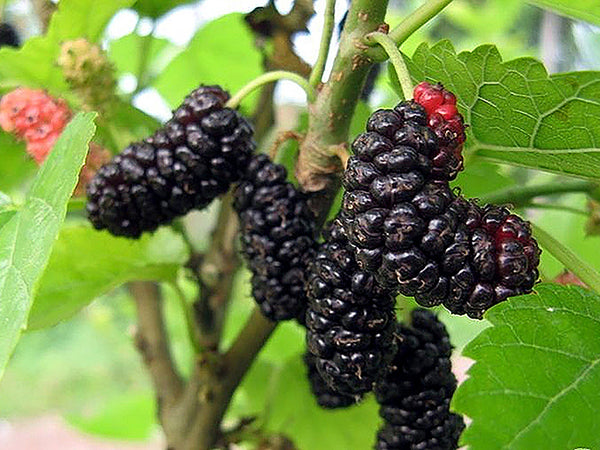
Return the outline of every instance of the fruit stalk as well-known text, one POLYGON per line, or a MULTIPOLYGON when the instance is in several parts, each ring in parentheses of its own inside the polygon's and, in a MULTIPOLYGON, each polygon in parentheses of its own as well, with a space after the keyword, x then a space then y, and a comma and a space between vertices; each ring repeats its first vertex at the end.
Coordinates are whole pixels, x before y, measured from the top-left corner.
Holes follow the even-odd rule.
POLYGON ((306 136, 300 147, 296 171, 296 177, 304 191, 318 193, 313 198, 311 206, 317 217, 318 224, 323 222, 340 185, 339 175, 342 169, 337 153, 340 145, 347 145, 350 123, 368 73, 373 62, 366 54, 368 47, 361 42, 365 35, 378 29, 383 23, 389 0, 354 0, 350 8, 330 77, 321 87, 315 101, 309 104, 309 124, 306 136))

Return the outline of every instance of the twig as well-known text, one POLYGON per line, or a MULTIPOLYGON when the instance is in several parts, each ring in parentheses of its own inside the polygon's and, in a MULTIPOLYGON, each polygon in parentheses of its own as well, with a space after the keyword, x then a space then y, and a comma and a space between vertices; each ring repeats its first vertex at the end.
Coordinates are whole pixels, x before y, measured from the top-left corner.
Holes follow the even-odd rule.
POLYGON ((135 338, 136 345, 150 373, 157 396, 159 405, 170 406, 174 404, 183 391, 183 382, 176 370, 171 356, 164 324, 162 309, 162 299, 158 285, 152 282, 140 281, 129 283, 129 289, 134 298, 138 315, 138 326, 135 338))
POLYGON ((541 246, 547 250, 578 278, 593 290, 600 294, 600 275, 595 269, 573 252, 545 231, 537 226, 533 225, 534 236, 539 242, 541 246))
POLYGON ((366 78, 373 61, 366 55, 369 48, 361 41, 366 34, 378 30, 384 21, 388 0, 353 0, 349 9, 345 26, 340 39, 339 49, 334 61, 330 77, 320 89, 315 102, 310 105, 309 124, 307 134, 300 147, 296 169, 296 178, 304 190, 313 193, 310 203, 311 208, 317 216, 319 223, 324 220, 340 185, 341 162, 334 152, 336 146, 347 142, 350 124, 366 78))
MULTIPOLYGON (((408 16, 398 25, 389 32, 390 39, 399 47, 403 43, 414 33, 433 18, 437 16, 442 10, 452 2, 452 0, 426 0, 423 5, 408 16)), ((387 54, 380 49, 373 49, 368 53, 372 59, 378 62, 384 61, 387 54)))
POLYGON ((528 203, 534 198, 542 196, 547 196, 573 192, 590 192, 597 188, 598 184, 590 181, 582 180, 560 180, 562 181, 526 186, 517 186, 504 189, 481 196, 480 200, 485 203, 504 204, 511 204, 518 208, 528 203))
POLYGON ((211 387, 203 394, 204 400, 201 411, 192 427, 191 433, 188 439, 189 444, 184 447, 185 450, 208 450, 218 438, 220 433, 219 426, 227 409, 233 393, 236 389, 257 355, 276 327, 276 323, 270 321, 263 316, 258 308, 256 308, 230 348, 224 356, 222 365, 217 372, 213 370, 208 376, 210 381, 204 385, 211 387))
POLYGON ((175 292, 186 323, 187 332, 190 343, 195 353, 198 354, 203 350, 200 344, 200 333, 196 322, 193 317, 192 309, 188 303, 185 294, 177 282, 178 281, 174 281, 171 286, 175 292))
POLYGON ((322 79, 326 63, 334 28, 335 12, 335 6, 336 0, 327 0, 324 16, 324 22, 321 39, 319 52, 317 60, 313 68, 309 78, 309 84, 314 87, 318 86, 322 79))
POLYGON ((587 217, 589 216, 589 211, 582 209, 568 206, 568 205, 555 204, 545 203, 535 203, 528 203, 522 204, 523 208, 535 209, 552 210, 568 212, 575 214, 581 215, 587 217))
POLYGON ((293 72, 280 70, 265 73, 259 76, 240 89, 227 103, 226 106, 232 108, 236 108, 244 98, 257 89, 262 86, 279 80, 286 79, 293 82, 302 87, 306 94, 309 101, 310 102, 314 101, 315 94, 314 89, 305 78, 293 72))
POLYGON ((368 43, 376 43, 380 45, 387 54, 394 68, 402 89, 405 101, 411 99, 413 95, 413 87, 411 77, 403 57, 395 43, 387 34, 380 32, 374 32, 365 36, 365 41, 368 43))
POLYGON ((238 225, 237 217, 232 206, 232 197, 231 193, 223 198, 216 225, 212 233, 211 244, 203 259, 199 269, 200 294, 198 299, 194 304, 195 317, 199 327, 200 337, 200 346, 207 351, 214 351, 218 349, 223 323, 233 283, 233 279, 239 264, 239 258, 235 248, 235 242, 237 237, 238 225))
POLYGON ((303 134, 299 133, 292 130, 286 130, 279 133, 270 148, 269 153, 271 160, 275 161, 280 148, 282 144, 289 140, 295 140, 299 142, 303 139, 303 134))

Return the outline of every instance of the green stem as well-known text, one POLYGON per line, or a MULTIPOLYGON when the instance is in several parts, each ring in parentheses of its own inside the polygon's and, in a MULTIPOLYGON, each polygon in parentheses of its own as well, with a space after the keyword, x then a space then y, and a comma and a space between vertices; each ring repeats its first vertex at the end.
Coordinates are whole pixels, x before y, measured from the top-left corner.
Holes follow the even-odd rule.
POLYGON ((309 103, 310 102, 314 101, 316 93, 314 89, 305 78, 295 73, 287 71, 274 71, 270 72, 267 72, 259 76, 240 89, 227 103, 226 106, 230 108, 237 108, 243 99, 255 90, 264 85, 273 82, 283 79, 286 79, 296 83, 306 92, 309 103))
POLYGON ((365 41, 370 44, 377 43, 382 47, 387 54, 395 70, 403 92, 404 98, 407 100, 413 98, 413 86, 411 77, 403 57, 394 41, 386 34, 379 32, 374 32, 365 36, 365 41))
POLYGON ((522 206, 525 208, 527 208, 563 211, 581 215, 588 217, 589 212, 582 209, 572 207, 565 205, 555 204, 533 203, 527 203, 522 206))
POLYGON ((315 194, 310 199, 311 208, 318 217, 318 223, 325 219, 338 189, 342 167, 338 156, 339 146, 347 144, 350 126, 363 86, 372 64, 366 53, 370 48, 362 43, 365 35, 378 29, 384 21, 389 0, 353 0, 350 5, 345 25, 340 38, 338 51, 334 59, 330 76, 326 82, 321 85, 315 102, 309 104, 308 130, 300 146, 295 174, 302 189, 315 194))
POLYGON ((585 284, 598 293, 600 293, 600 274, 594 268, 549 234, 534 224, 533 227, 534 235, 542 247, 549 251, 552 255, 581 280, 585 284))
MULTIPOLYGON (((405 42, 409 37, 425 24, 435 17, 448 5, 453 1, 451 0, 426 0, 423 5, 408 16, 397 26, 392 29, 388 35, 393 42, 398 46, 405 42)), ((378 49, 373 49, 373 51, 369 56, 376 61, 384 61, 386 57, 385 53, 378 49)))
MULTIPOLYGON (((130 98, 134 97, 147 87, 146 77, 147 79, 147 71, 150 60, 150 52, 153 40, 153 36, 156 25, 156 21, 153 21, 151 30, 149 34, 145 36, 138 35, 138 37, 142 39, 138 53, 140 57, 136 75, 137 84, 135 90, 131 93, 130 98)), ((139 18, 136 27, 136 32, 138 32, 140 21, 139 18)))
POLYGON ((189 304, 183 291, 177 282, 170 283, 176 294, 180 306, 184 314, 188 336, 195 354, 199 354, 203 350, 199 342, 199 334, 198 329, 194 320, 190 304, 189 304))
POLYGON ((498 204, 509 203, 517 207, 523 206, 531 201, 531 199, 541 196, 558 195, 558 194, 574 192, 590 192, 598 187, 597 183, 584 180, 566 180, 536 185, 511 187, 487 194, 480 197, 481 203, 489 203, 498 204))
POLYGON ((321 83, 329 51, 330 44, 334 29, 335 7, 336 0, 327 0, 324 16, 324 22, 320 45, 318 57, 309 77, 309 84, 314 87, 316 87, 321 83))
POLYGON ((426 0, 424 4, 407 17, 397 26, 392 29, 389 33, 389 37, 399 46, 403 43, 415 32, 430 20, 435 17, 447 6, 453 1, 451 0, 426 0))

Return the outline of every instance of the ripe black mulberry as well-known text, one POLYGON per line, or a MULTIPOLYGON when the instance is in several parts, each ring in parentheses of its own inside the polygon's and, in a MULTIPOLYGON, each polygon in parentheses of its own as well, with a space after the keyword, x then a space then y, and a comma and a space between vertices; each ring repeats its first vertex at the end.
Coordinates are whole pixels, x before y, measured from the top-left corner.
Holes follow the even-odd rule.
POLYGON ((307 368, 307 375, 311 390, 316 400, 318 405, 325 409, 336 409, 349 407, 357 403, 362 397, 342 394, 337 392, 328 385, 318 371, 316 365, 316 357, 309 352, 307 352, 304 357, 304 361, 307 368))
POLYGON ((449 405, 457 384, 456 379, 452 372, 450 359, 452 347, 445 326, 429 311, 417 309, 411 312, 411 324, 397 324, 396 337, 398 350, 387 375, 374 385, 375 396, 380 405, 380 414, 385 422, 377 436, 376 450, 403 450, 407 449, 422 450, 452 450, 457 448, 459 437, 465 426, 462 416, 449 411, 449 405))
MULTIPOLYGON (((448 183, 462 166, 462 158, 457 158, 455 152, 463 146, 464 134, 452 132, 440 137, 429 121, 428 111, 415 101, 401 103, 391 110, 377 110, 367 121, 367 131, 356 138, 353 144, 354 156, 350 157, 344 176, 345 191, 340 217, 360 268, 375 275, 378 282, 387 289, 414 297, 423 306, 445 305, 451 312, 480 318, 487 309, 510 296, 529 293, 538 277, 539 249, 532 236, 529 224, 501 207, 490 206, 480 207, 473 201, 468 201, 451 189, 448 183)), ((448 116, 453 128, 463 123, 453 115, 457 108, 451 104, 448 116)), ((446 119, 436 111, 438 122, 446 119)))
POLYGON ((160 129, 144 141, 132 144, 100 169, 88 187, 88 217, 96 229, 106 229, 114 235, 136 238, 146 231, 152 231, 193 209, 202 209, 218 196, 226 192, 232 183, 240 179, 255 147, 252 127, 238 112, 224 106, 230 96, 218 86, 202 86, 188 95, 169 121, 160 129))
POLYGON ((308 350, 316 357, 317 369, 327 384, 335 391, 348 395, 357 395, 370 391, 374 382, 387 367, 394 353, 394 340, 393 335, 395 320, 394 297, 377 283, 373 276, 359 268, 345 236, 340 220, 336 219, 325 234, 325 241, 320 245, 308 276, 308 292, 309 302, 306 318, 308 350))
POLYGON ((281 165, 273 163, 267 156, 262 154, 253 156, 235 193, 234 206, 240 218, 242 248, 252 274, 252 285, 254 297, 266 317, 274 321, 286 320, 296 318, 303 322, 307 302, 305 288, 308 264, 314 256, 316 246, 315 235, 315 218, 307 203, 307 197, 286 180, 287 174, 286 169, 281 165))

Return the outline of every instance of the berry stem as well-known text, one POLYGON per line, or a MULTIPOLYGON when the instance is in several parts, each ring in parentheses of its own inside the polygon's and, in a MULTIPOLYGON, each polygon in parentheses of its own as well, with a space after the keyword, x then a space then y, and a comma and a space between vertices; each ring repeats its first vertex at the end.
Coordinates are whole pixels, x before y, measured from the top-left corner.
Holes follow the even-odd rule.
POLYGON ((408 100, 413 97, 413 86, 411 77, 403 57, 396 44, 387 34, 380 32, 374 32, 365 36, 365 41, 369 44, 377 43, 382 47, 387 54, 394 68, 403 91, 404 99, 408 100))
MULTIPOLYGON (((141 42, 139 46, 139 51, 140 59, 138 64, 136 76, 137 84, 135 89, 130 98, 134 97, 147 87, 148 83, 148 69, 150 61, 150 53, 154 38, 154 34, 156 26, 156 21, 153 20, 151 29, 149 34, 143 36, 139 34, 137 35, 141 38, 141 42)), ((135 31, 138 32, 140 27, 140 18, 138 21, 135 31)))
POLYGON ((595 269, 564 245, 545 231, 536 225, 532 225, 535 237, 541 246, 547 250, 560 262, 583 282, 592 289, 600 294, 600 275, 595 269))
POLYGON ((295 73, 281 70, 282 71, 277 71, 267 72, 259 76, 247 84, 238 91, 226 104, 227 107, 232 108, 237 108, 243 99, 255 90, 262 86, 279 80, 286 79, 296 83, 305 91, 309 102, 313 102, 316 94, 314 89, 305 78, 295 73))
POLYGON ((581 192, 590 192, 598 187, 597 183, 585 180, 566 180, 529 186, 522 186, 512 187, 500 190, 481 196, 481 203, 506 204, 511 204, 516 207, 520 207, 526 205, 534 198, 544 196, 556 195, 564 193, 581 192))
MULTIPOLYGON (((424 25, 439 14, 442 10, 452 2, 452 0, 427 0, 424 4, 408 16, 399 24, 390 31, 388 35, 393 42, 398 46, 405 42, 408 38, 424 25)), ((386 60, 386 54, 379 49, 373 49, 369 56, 374 60, 380 62, 386 60)))
POLYGON ((545 203, 538 203, 533 202, 529 203, 523 204, 523 208, 536 209, 549 210, 553 210, 567 212, 580 215, 587 217, 590 213, 587 211, 579 208, 571 207, 566 205, 545 203))
POLYGON ((318 57, 309 77, 309 83, 312 87, 316 87, 321 83, 329 51, 331 39, 333 34, 335 18, 335 6, 336 0, 327 0, 324 16, 324 21, 320 45, 318 57))

